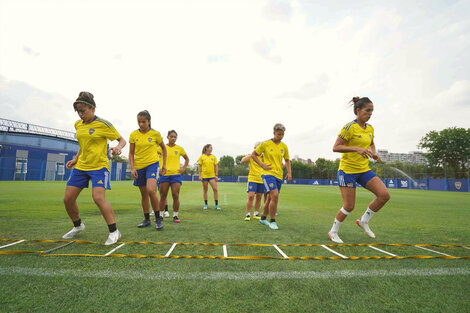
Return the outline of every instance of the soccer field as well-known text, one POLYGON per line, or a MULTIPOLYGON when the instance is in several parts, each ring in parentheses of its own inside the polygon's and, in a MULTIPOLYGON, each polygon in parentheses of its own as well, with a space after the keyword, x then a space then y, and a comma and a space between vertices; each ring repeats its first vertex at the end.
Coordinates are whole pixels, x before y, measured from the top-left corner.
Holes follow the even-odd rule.
MULTIPOLYGON (((114 253, 138 256, 161 256, 167 254, 173 243, 225 243, 228 257, 260 257, 252 260, 222 259, 224 252, 223 245, 177 245, 170 256, 200 256, 206 258, 114 257, 90 256, 58 256, 53 254, 77 254, 104 255, 117 246, 103 246, 107 233, 107 227, 91 197, 91 190, 84 190, 78 200, 82 219, 87 229, 76 238, 94 243, 75 243, 44 255, 32 254, 0 255, 0 311, 123 312, 131 311, 192 312, 303 312, 307 311, 388 312, 469 312, 470 259, 372 259, 344 260, 318 244, 332 245, 327 236, 337 210, 342 206, 338 187, 293 185, 283 185, 277 220, 280 229, 275 231, 258 224, 258 220, 244 221, 246 183, 219 183, 219 202, 223 211, 216 211, 209 191, 209 210, 203 212, 202 189, 200 182, 184 182, 181 193, 180 225, 173 223, 169 217, 164 220, 164 231, 158 232, 153 228, 138 229, 136 225, 143 219, 138 189, 131 186, 131 182, 112 182, 112 190, 106 194, 115 211, 118 227, 122 234, 121 242, 139 241, 163 242, 167 244, 126 244, 114 253), (328 257, 324 260, 284 259, 272 244, 278 245, 282 252, 289 257, 328 257), (303 246, 293 246, 287 244, 310 244, 303 246), (244 243, 265 244, 243 246, 244 243), (210 255, 221 259, 207 259, 210 255)), ((405 190, 390 190, 392 198, 381 212, 374 216, 370 224, 377 237, 370 240, 353 222, 363 214, 373 195, 360 188, 357 193, 356 209, 341 226, 340 235, 346 244, 408 244, 403 246, 377 245, 389 255, 364 245, 328 246, 334 251, 345 256, 441 256, 445 254, 457 257, 470 256, 470 249, 462 247, 445 247, 436 245, 470 245, 470 193, 405 190), (416 248, 415 244, 435 244, 427 247, 433 251, 416 248)), ((0 239, 24 239, 28 241, 0 249, 0 251, 45 251, 65 244, 60 242, 38 242, 34 239, 61 240, 61 236, 72 227, 62 203, 65 186, 64 182, 0 182, 0 239)), ((0 241, 1 247, 14 241, 0 241)))

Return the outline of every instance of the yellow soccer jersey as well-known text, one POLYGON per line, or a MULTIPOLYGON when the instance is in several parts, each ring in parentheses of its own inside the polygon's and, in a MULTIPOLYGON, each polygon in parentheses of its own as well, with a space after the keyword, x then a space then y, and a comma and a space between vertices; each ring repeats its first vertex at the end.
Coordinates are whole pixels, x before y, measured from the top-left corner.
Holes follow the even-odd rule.
POLYGON ((159 145, 157 148, 158 160, 159 163, 160 161, 160 165, 163 158, 163 154, 162 149, 159 145))
POLYGON ((198 159, 198 164, 201 165, 201 174, 202 178, 211 178, 216 176, 215 173, 215 165, 218 164, 217 158, 213 155, 206 156, 208 155, 204 154, 198 159))
POLYGON ((135 169, 141 169, 159 161, 157 150, 158 146, 163 140, 159 132, 155 130, 151 129, 146 133, 144 135, 139 129, 131 133, 129 140, 129 142, 135 144, 134 157, 134 165, 135 169))
MULTIPOLYGON (((369 149, 374 137, 374 130, 372 126, 366 123, 366 129, 363 129, 356 121, 352 121, 344 126, 338 135, 340 137, 346 141, 345 146, 358 147, 365 149, 369 149)), ((349 152, 344 154, 343 152, 339 167, 339 170, 343 170, 345 173, 349 174, 362 173, 370 170, 369 165, 369 159, 363 157, 356 152, 349 152)))
POLYGON ((112 124, 105 120, 95 116, 94 120, 88 124, 84 124, 82 120, 75 122, 76 135, 80 148, 81 153, 75 166, 78 170, 87 171, 98 170, 103 168, 107 168, 109 172, 109 160, 107 154, 107 149, 108 139, 113 141, 121 137, 112 124))
MULTIPOLYGON (((250 157, 249 164, 249 169, 248 182, 260 183, 262 184, 263 182, 261 177, 263 169, 251 158, 250 157)), ((264 163, 264 161, 263 156, 259 156, 260 161, 264 163)))
POLYGON ((264 154, 264 163, 270 166, 272 169, 268 171, 262 169, 261 175, 271 175, 277 178, 282 180, 283 178, 282 160, 288 160, 290 159, 287 147, 285 143, 281 142, 279 144, 275 144, 272 139, 271 139, 264 142, 258 146, 255 150, 258 155, 264 154))
POLYGON ((174 175, 179 175, 180 165, 180 157, 186 155, 186 154, 185 150, 181 147, 177 145, 171 147, 168 145, 166 145, 167 153, 167 158, 166 162, 167 170, 165 176, 174 175))

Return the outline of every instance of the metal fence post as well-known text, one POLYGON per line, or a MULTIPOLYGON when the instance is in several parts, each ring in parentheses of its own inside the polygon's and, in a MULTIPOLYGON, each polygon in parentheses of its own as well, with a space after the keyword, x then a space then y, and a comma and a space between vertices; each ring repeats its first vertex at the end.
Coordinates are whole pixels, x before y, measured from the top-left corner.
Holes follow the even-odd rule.
POLYGON ((23 181, 24 179, 24 172, 23 174, 25 161, 26 160, 22 159, 21 171, 20 176, 20 180, 23 181))

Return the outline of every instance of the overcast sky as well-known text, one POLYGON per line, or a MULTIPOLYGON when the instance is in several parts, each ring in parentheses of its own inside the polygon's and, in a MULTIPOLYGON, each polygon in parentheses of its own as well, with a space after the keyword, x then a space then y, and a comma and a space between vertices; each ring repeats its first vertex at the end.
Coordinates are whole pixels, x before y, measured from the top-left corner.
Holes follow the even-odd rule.
POLYGON ((152 127, 165 135, 169 129, 176 129, 179 134, 178 143, 186 149, 193 163, 199 158, 203 144, 212 143, 217 157, 227 154, 234 156, 251 152, 254 142, 271 138, 273 125, 279 121, 287 127, 284 140, 292 157, 333 159, 341 156, 332 152, 332 146, 342 125, 356 118, 347 102, 354 96, 367 96, 374 102, 375 110, 370 122, 375 128, 377 148, 397 152, 416 151, 419 140, 428 132, 454 126, 470 128, 470 1, 285 1, 267 0, 205 1, 187 0, 150 1, 134 0, 90 1, 0 0, 0 117, 71 131, 78 117, 71 106, 80 91, 91 91, 95 96, 97 115, 110 121, 126 140, 137 127, 136 114, 145 108, 152 114, 152 127))

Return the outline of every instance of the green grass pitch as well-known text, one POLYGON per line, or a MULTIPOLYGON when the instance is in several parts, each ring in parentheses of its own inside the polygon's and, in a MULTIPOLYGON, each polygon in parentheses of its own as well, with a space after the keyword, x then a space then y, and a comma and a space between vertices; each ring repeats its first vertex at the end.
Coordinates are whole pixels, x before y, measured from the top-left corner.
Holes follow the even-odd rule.
MULTIPOLYGON (((41 256, 36 255, 0 255, 0 312, 7 312, 96 312, 314 312, 470 312, 470 260, 422 259, 387 260, 242 260, 80 257, 64 256, 41 256)), ((244 221, 246 197, 246 183, 219 183, 219 201, 222 211, 215 211, 212 195, 209 189, 209 210, 203 212, 202 185, 196 182, 184 182, 181 193, 180 225, 173 223, 169 217, 164 220, 164 230, 158 233, 153 227, 139 230, 136 226, 143 218, 138 190, 129 182, 112 182, 112 190, 106 194, 115 211, 118 227, 123 236, 120 241, 139 241, 288 244, 293 243, 330 244, 327 235, 341 202, 338 188, 325 186, 283 185, 277 220, 280 230, 274 231, 254 220, 244 221)), ((390 190, 392 199, 369 223, 378 238, 368 239, 353 221, 362 215, 373 195, 366 190, 358 189, 356 207, 340 228, 340 237, 348 243, 470 244, 470 193, 404 190, 390 190)), ((65 186, 64 182, 0 182, 0 239, 58 239, 72 227, 62 203, 65 186)), ((91 197, 91 190, 85 189, 78 199, 82 219, 87 228, 77 239, 92 241, 98 244, 74 244, 50 253, 104 254, 116 246, 106 247, 102 244, 107 236, 107 227, 91 197)), ((227 245, 228 256, 281 256, 273 247, 242 247, 227 245)), ((125 254, 165 255, 170 245, 126 245, 116 252, 125 254)), ((177 246, 172 255, 223 255, 222 246, 177 246)), ((288 256, 334 256, 331 252, 319 247, 280 247, 288 256)), ((383 256, 381 252, 365 247, 335 247, 335 251, 350 256, 383 256)), ((61 243, 35 243, 29 241, 0 250, 27 250, 42 251, 59 246, 61 243)), ((399 255, 437 255, 414 247, 383 247, 385 251, 399 255)), ((431 247, 437 251, 455 256, 470 256, 470 249, 431 247)), ((0 241, 0 247, 10 242, 0 241)))

